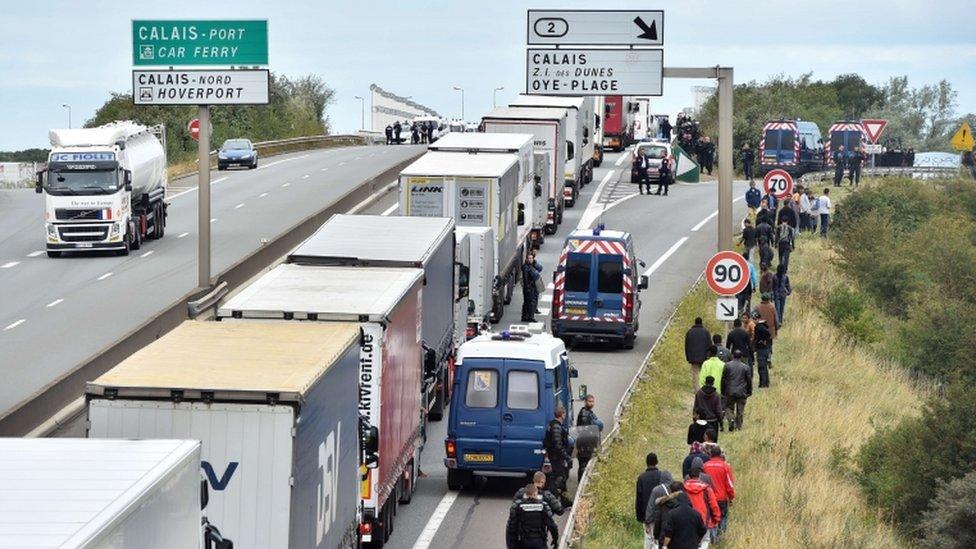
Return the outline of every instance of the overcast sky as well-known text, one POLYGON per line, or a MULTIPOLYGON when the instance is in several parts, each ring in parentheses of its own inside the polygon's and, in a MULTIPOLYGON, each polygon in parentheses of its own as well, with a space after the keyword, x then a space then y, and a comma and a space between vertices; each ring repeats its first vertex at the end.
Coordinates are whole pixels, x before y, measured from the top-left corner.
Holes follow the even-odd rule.
MULTIPOLYGON (((511 0, 449 1, 358 1, 312 0, 215 2, 175 0, 164 2, 51 1, 35 0, 28 2, 4 1, 0 21, 0 151, 47 146, 47 129, 67 126, 65 103, 72 105, 74 125, 84 123, 112 92, 129 91, 131 63, 131 19, 260 18, 269 19, 271 69, 292 76, 317 73, 336 91, 336 101, 327 111, 337 132, 353 131, 360 126, 360 103, 354 96, 368 97, 371 82, 428 106, 449 117, 460 116, 460 96, 451 86, 464 87, 467 119, 476 120, 492 106, 492 88, 504 86, 498 97, 500 105, 524 89, 526 8, 661 8, 665 10, 665 66, 733 66, 736 81, 763 80, 773 74, 797 75, 809 71, 826 80, 840 73, 859 73, 870 82, 881 83, 891 76, 907 74, 913 87, 947 78, 959 92, 959 113, 976 111, 976 4, 971 0, 920 0, 787 2, 767 0, 692 0, 648 2, 594 2, 533 0, 530 4, 511 0)), ((691 87, 708 81, 666 80, 663 97, 652 101, 653 112, 672 114, 691 103, 691 87)))

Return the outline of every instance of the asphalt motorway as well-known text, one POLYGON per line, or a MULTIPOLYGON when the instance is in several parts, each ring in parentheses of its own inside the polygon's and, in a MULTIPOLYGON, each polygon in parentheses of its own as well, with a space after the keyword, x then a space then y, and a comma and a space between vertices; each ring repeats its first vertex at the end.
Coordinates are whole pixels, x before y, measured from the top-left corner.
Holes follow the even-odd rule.
MULTIPOLYGON (((43 201, 30 189, 0 190, 0 305, 0 374, 5 380, 0 386, 0 417, 21 404, 85 360, 159 312, 197 285, 197 191, 186 180, 172 183, 166 234, 162 240, 146 242, 126 258, 103 252, 92 254, 68 254, 55 260, 45 256, 43 201)), ((262 159, 258 169, 212 172, 211 220, 212 274, 217 274, 262 246, 262 240, 275 238, 297 222, 327 206, 351 189, 420 151, 418 146, 371 146, 308 151, 262 159)))
MULTIPOLYGON (((700 275, 707 259, 717 248, 717 183, 673 185, 669 197, 636 195, 636 186, 629 183, 629 152, 617 154, 607 154, 601 167, 595 170, 594 181, 584 188, 576 207, 566 210, 564 221, 556 236, 549 236, 538 256, 549 282, 565 236, 581 223, 587 226, 598 219, 610 229, 626 230, 634 235, 636 255, 647 264, 641 269, 650 276, 649 289, 641 292, 640 330, 633 350, 621 350, 601 345, 579 345, 570 350, 570 361, 581 372, 574 384, 574 392, 584 383, 597 400, 596 413, 609 424, 616 406, 664 325, 674 306, 700 275)), ((495 478, 459 493, 447 490, 443 442, 446 435, 447 420, 428 425, 428 442, 422 458, 422 469, 429 476, 420 481, 411 504, 400 508, 388 546, 395 549, 415 548, 503 547, 505 526, 512 495, 525 481, 495 478)), ((507 306, 501 327, 520 322, 521 294, 518 290, 512 303, 507 306)), ((734 219, 745 216, 745 207, 741 198, 746 188, 745 181, 734 184, 734 219)), ((540 300, 541 319, 548 317, 552 284, 540 300)), ((575 490, 577 469, 573 468, 570 489, 575 490)), ((561 528, 567 519, 565 514, 559 521, 561 528)))

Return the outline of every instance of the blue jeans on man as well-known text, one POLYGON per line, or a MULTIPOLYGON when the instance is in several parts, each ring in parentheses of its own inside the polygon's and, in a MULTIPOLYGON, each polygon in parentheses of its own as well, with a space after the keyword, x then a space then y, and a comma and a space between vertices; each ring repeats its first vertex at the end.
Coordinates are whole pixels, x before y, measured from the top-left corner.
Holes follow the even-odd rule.
POLYGON ((830 218, 830 214, 820 213, 820 235, 825 238, 828 234, 830 218))

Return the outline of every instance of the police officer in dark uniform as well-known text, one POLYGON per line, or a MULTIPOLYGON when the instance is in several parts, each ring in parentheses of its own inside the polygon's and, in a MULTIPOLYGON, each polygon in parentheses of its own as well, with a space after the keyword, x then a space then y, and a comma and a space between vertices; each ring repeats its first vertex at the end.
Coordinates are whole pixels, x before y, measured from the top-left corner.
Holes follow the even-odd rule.
POLYGON ((393 128, 392 126, 388 124, 385 129, 386 143, 388 145, 392 144, 393 138, 393 128))
POLYGON ((396 144, 402 144, 401 137, 402 127, 400 122, 396 121, 394 124, 393 129, 396 144))
POLYGON ((541 277, 542 267, 535 259, 535 253, 530 251, 527 255, 522 270, 523 302, 521 320, 524 322, 536 322, 535 316, 539 295, 539 291, 537 285, 537 280, 541 277))
POLYGON ((839 187, 843 178, 845 169, 847 164, 847 156, 843 145, 840 145, 833 155, 833 159, 835 163, 834 186, 839 187))
POLYGON ((552 548, 558 547, 558 527, 553 518, 549 506, 543 501, 535 484, 528 484, 525 488, 523 500, 512 507, 506 529, 506 539, 508 546, 512 549, 547 549, 547 543, 551 537, 552 548))
MULTIPOLYGON (((671 169, 669 158, 663 158, 658 171, 658 183, 656 192, 653 194, 661 195, 663 190, 663 195, 667 196, 673 173, 671 169)), ((648 193, 650 188, 648 184, 648 193)))
POLYGON ((866 158, 866 154, 865 154, 860 147, 854 149, 850 157, 849 164, 849 179, 852 186, 858 187, 860 178, 862 165, 866 158))
POLYGON ((552 420, 548 423, 543 443, 543 447, 549 460, 552 470, 547 479, 548 483, 547 489, 558 497, 559 497, 565 508, 571 506, 572 502, 567 496, 566 485, 572 462, 570 454, 569 436, 563 424, 565 416, 565 409, 561 406, 557 406, 552 420))
POLYGON ((644 194, 644 189, 647 188, 647 194, 650 194, 650 183, 648 177, 649 161, 643 148, 637 148, 637 156, 634 162, 634 164, 639 191, 640 194, 644 194))

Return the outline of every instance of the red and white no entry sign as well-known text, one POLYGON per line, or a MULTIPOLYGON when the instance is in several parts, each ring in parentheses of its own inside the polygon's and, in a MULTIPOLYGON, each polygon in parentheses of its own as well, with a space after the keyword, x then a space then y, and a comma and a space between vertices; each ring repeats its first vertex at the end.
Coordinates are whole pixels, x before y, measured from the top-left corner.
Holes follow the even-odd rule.
POLYGON ((763 182, 764 190, 766 194, 771 194, 778 199, 783 199, 792 195, 794 183, 792 176, 784 170, 780 169, 773 169, 765 175, 763 182))
POLYGON ((189 122, 188 127, 188 131, 192 139, 199 142, 199 134, 200 128, 199 123, 199 119, 195 118, 189 122))
POLYGON ((732 251, 721 251, 712 256, 707 263, 705 273, 706 283, 712 291, 721 296, 733 296, 744 290, 749 283, 749 266, 747 260, 739 253, 732 251))

